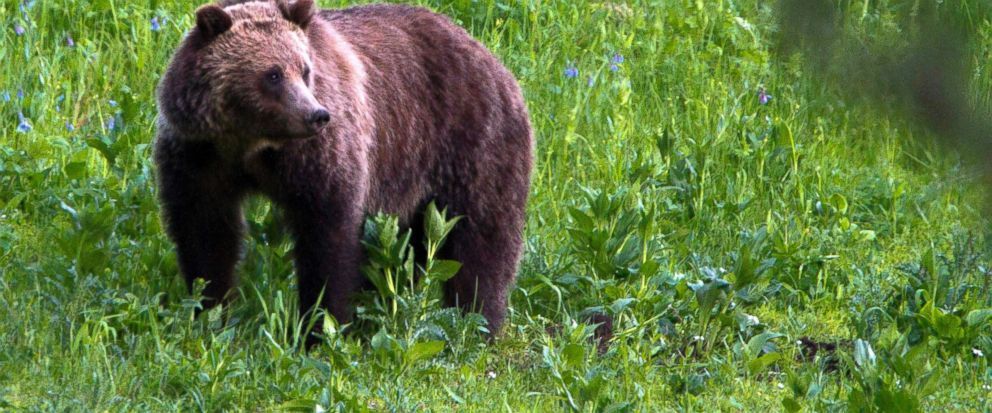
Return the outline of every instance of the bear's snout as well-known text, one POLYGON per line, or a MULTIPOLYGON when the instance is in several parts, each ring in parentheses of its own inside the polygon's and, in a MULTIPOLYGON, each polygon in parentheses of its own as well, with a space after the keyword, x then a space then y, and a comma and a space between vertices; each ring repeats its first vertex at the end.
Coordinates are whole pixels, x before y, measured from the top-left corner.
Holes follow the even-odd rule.
POLYGON ((330 120, 330 113, 326 109, 322 108, 318 108, 310 113, 307 117, 307 122, 314 130, 318 130, 325 126, 330 120))

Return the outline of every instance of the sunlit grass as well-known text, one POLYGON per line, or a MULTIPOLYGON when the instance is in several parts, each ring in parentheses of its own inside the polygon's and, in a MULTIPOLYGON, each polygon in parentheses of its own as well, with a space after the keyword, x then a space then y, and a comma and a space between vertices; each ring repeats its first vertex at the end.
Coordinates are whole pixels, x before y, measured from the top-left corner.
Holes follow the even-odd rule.
MULTIPOLYGON (((0 410, 117 411, 337 410, 606 411, 775 411, 796 405, 813 412, 861 405, 850 395, 868 391, 868 407, 887 408, 879 394, 906 392, 928 410, 987 410, 992 346, 987 323, 968 329, 968 315, 990 306, 988 248, 980 187, 971 170, 919 138, 926 134, 897 118, 846 103, 810 78, 798 59, 773 54, 776 31, 772 1, 426 1, 422 3, 449 15, 494 51, 518 77, 528 101, 537 142, 526 251, 503 338, 489 344, 470 332, 448 333, 441 353, 420 359, 403 352, 429 339, 385 322, 352 336, 330 332, 325 344, 306 354, 292 344, 300 338, 289 244, 271 204, 259 198, 246 207, 250 236, 241 268, 241 294, 227 313, 191 317, 197 304, 178 276, 173 249, 161 230, 149 144, 154 134, 154 89, 172 50, 192 23, 194 5, 176 1, 2 1, 0 11, 0 410), (591 313, 608 313, 615 321, 615 336, 606 353, 599 354, 586 321, 591 313), (837 344, 837 351, 809 361, 798 339, 837 344), (915 300, 920 290, 939 304, 928 311, 915 300), (867 361, 856 340, 867 342, 878 360, 867 361), (899 370, 901 359, 913 366, 909 374, 899 370)), ((872 25, 891 30, 889 9, 868 2, 872 25)), ((992 33, 982 33, 977 50, 992 48, 992 33)), ((976 85, 992 83, 988 72, 976 71, 976 85)), ((457 319, 449 326, 471 328, 473 320, 457 319)), ((423 317, 445 318, 439 307, 423 317)), ((321 1, 324 7, 343 6, 344 1, 321 1)))

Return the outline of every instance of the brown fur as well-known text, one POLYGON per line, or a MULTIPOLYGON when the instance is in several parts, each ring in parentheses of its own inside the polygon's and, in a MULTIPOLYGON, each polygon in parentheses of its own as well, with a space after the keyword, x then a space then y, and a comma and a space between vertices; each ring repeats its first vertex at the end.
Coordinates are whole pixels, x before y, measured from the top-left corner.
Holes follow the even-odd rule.
POLYGON ((239 204, 247 195, 259 191, 284 208, 295 239, 295 257, 302 311, 322 304, 341 322, 351 319, 350 299, 362 283, 359 267, 364 257, 359 240, 363 216, 380 211, 397 215, 415 229, 418 212, 430 199, 464 217, 450 236, 442 258, 458 260, 464 267, 445 287, 448 304, 481 310, 495 333, 502 324, 521 249, 533 145, 526 107, 514 77, 480 44, 446 18, 418 7, 377 5, 314 12, 312 1, 224 1, 198 9, 196 25, 177 50, 159 88, 160 117, 155 151, 163 213, 169 235, 176 245, 181 269, 189 284, 197 277, 209 280, 206 296, 221 300, 232 286, 244 228, 239 204), (326 107, 331 122, 315 132, 300 116, 326 107), (265 81, 274 66, 285 80, 275 86, 265 81), (323 302, 317 303, 317 294, 326 287, 323 302))

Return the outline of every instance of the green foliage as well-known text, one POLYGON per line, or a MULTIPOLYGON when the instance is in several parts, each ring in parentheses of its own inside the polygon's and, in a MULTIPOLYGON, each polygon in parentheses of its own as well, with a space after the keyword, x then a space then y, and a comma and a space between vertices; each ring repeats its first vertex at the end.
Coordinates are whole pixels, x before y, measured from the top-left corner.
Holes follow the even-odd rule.
POLYGON ((426 254, 421 264, 416 263, 414 248, 410 244, 411 230, 407 230, 401 236, 397 217, 379 214, 366 221, 364 239, 369 262, 361 270, 372 283, 376 294, 359 307, 357 311, 361 330, 378 330, 369 342, 373 353, 386 368, 398 366, 403 371, 442 352, 448 343, 460 346, 453 354, 464 357, 467 351, 479 346, 481 335, 489 332, 484 325, 486 320, 477 313, 463 317, 453 308, 442 309, 440 298, 442 284, 455 275, 460 268, 460 263, 436 258, 438 253, 460 217, 448 219, 446 209, 439 211, 432 201, 424 211, 423 243, 426 254))
MULTIPOLYGON (((154 90, 171 52, 193 22, 193 4, 172 0, 0 0, 0 278, 0 410, 26 411, 556 411, 983 411, 992 381, 992 283, 983 180, 954 153, 938 149, 915 123, 891 114, 902 113, 900 103, 874 99, 871 105, 851 105, 846 91, 823 84, 803 58, 775 48, 783 29, 773 2, 661 0, 628 1, 419 1, 449 15, 496 53, 519 79, 530 109, 537 143, 524 255, 503 333, 487 341, 484 318, 442 306, 441 287, 461 266, 438 253, 458 220, 432 206, 425 215, 422 241, 391 216, 370 216, 363 235, 369 258, 362 272, 373 286, 357 303, 357 318, 347 326, 322 313, 321 344, 307 353, 299 346, 310 327, 299 318, 290 242, 274 204, 253 198, 244 209, 248 229, 240 289, 228 306, 196 316, 201 296, 187 293, 160 221, 150 147, 155 121, 154 90), (613 322, 612 337, 597 332, 607 318, 613 322)), ((839 2, 846 37, 861 45, 903 40, 918 9, 912 1, 839 2)), ((972 41, 964 47, 976 104, 987 104, 992 77, 983 66, 992 48, 992 29, 980 1, 933 2, 968 23, 972 41)), ((322 7, 343 6, 345 1, 326 0, 322 7)))

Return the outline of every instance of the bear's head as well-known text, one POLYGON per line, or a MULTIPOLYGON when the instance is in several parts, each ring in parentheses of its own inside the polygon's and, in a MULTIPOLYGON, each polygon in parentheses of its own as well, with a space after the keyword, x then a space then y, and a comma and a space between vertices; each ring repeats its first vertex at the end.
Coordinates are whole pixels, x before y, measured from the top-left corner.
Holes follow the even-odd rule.
POLYGON ((196 24, 176 53, 159 89, 160 114, 172 129, 193 139, 226 139, 244 142, 256 139, 277 140, 316 137, 330 120, 329 110, 316 98, 314 66, 307 31, 313 20, 315 11, 313 0, 297 0, 291 4, 283 0, 235 2, 229 0, 203 6, 196 10, 196 24))

